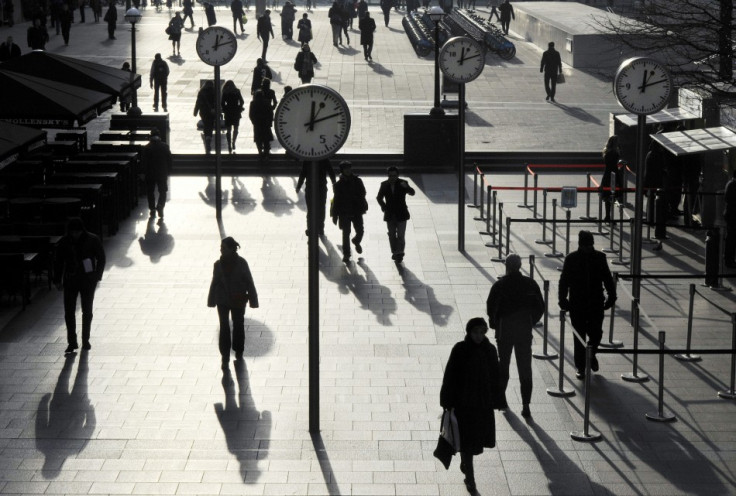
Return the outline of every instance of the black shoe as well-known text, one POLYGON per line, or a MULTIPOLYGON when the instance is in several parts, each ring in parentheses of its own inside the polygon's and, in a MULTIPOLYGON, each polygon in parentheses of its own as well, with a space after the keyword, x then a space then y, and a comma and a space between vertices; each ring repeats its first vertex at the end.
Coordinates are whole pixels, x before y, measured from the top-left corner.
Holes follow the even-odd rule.
POLYGON ((73 353, 77 348, 78 350, 78 344, 74 343, 75 344, 69 344, 65 351, 65 354, 73 353))
POLYGON ((476 493, 476 486, 475 481, 470 481, 472 480, 465 479, 464 482, 469 493, 474 494, 476 493))
POLYGON ((599 363, 597 359, 597 357, 593 356, 591 362, 591 370, 594 372, 598 372, 599 370, 599 363))
POLYGON ((524 404, 521 413, 522 417, 526 418, 530 418, 531 417, 531 413, 528 404, 524 404))
POLYGON ((549 101, 550 99, 550 97, 548 96, 546 96, 546 101, 549 101))
POLYGON ((580 369, 576 369, 576 374, 575 374, 577 379, 582 380, 585 378, 585 374, 580 369))
POLYGON ((363 253, 362 252, 362 248, 360 244, 361 243, 356 242, 354 237, 352 240, 352 242, 355 246, 356 252, 359 254, 363 253))
POLYGON ((460 464, 460 467, 461 473, 465 474, 465 465, 462 461, 460 464))
POLYGON ((84 342, 82 348, 84 350, 90 350, 91 348, 91 344, 88 342, 84 342))

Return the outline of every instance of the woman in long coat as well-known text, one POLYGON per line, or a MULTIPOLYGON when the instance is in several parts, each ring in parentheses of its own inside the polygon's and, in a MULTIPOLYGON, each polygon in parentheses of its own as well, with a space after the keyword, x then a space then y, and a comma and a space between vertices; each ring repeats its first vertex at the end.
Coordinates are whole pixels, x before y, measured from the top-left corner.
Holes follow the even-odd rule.
POLYGON ((294 67, 297 72, 300 79, 303 84, 310 83, 314 76, 314 65, 318 62, 316 57, 310 49, 309 44, 304 43, 301 50, 297 55, 294 67))
POLYGON ((365 12, 365 15, 359 20, 360 38, 360 42, 363 47, 365 60, 369 60, 372 61, 372 51, 374 39, 374 33, 376 29, 375 20, 371 17, 369 12, 365 12))
POLYGON ((224 116, 226 131, 226 135, 228 146, 228 152, 232 153, 235 147, 239 129, 239 124, 244 108, 244 101, 241 93, 232 80, 228 80, 223 86, 222 97, 222 109, 224 116))
POLYGON ((249 109, 249 117, 254 129, 254 141, 258 150, 259 156, 267 158, 270 152, 270 143, 273 139, 273 135, 271 130, 273 123, 273 110, 266 99, 263 90, 255 90, 249 109))
POLYGON ((206 153, 210 153, 211 149, 213 132, 215 121, 215 109, 216 105, 215 98, 215 89, 212 80, 207 80, 198 93, 194 110, 194 116, 199 115, 203 125, 206 153))
POLYGON ((240 245, 231 237, 225 237, 221 243, 221 258, 214 263, 213 276, 208 296, 208 307, 217 307, 220 324, 219 347, 222 357, 223 368, 228 365, 231 347, 235 351, 237 360, 242 360, 244 349, 244 319, 246 304, 250 304, 250 308, 259 308, 258 297, 247 261, 236 253, 240 245), (233 326, 232 331, 232 340, 230 333, 230 315, 232 315, 233 326))
POLYGON ((469 492, 474 493, 476 489, 474 475, 473 456, 482 453, 484 448, 495 448, 495 429, 494 408, 501 408, 498 380, 498 356, 496 348, 492 345, 486 336, 488 326, 483 318, 477 317, 467 322, 465 340, 455 344, 447 363, 440 394, 440 404, 445 410, 454 409, 458 424, 460 439, 461 470, 465 475, 465 483, 469 492))
MULTIPOLYGON (((618 164, 620 158, 619 145, 619 140, 617 135, 611 135, 608 139, 606 144, 602 152, 603 159, 605 166, 604 174, 600 184, 602 188, 612 188, 611 175, 614 174, 615 178, 615 188, 623 188, 623 173, 618 164)), ((603 189, 602 193, 605 209, 605 216, 604 221, 608 222, 610 219, 612 202, 621 197, 621 193, 603 189)))

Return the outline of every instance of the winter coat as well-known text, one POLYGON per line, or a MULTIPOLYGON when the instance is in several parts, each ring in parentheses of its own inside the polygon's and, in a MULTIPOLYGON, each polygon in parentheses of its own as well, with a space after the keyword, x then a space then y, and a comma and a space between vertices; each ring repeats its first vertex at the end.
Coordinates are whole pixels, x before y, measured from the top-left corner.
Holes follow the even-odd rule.
POLYGON ((366 199, 366 191, 362 180, 354 174, 350 176, 341 175, 334 188, 333 216, 341 220, 349 221, 353 217, 365 214, 369 208, 366 199))
POLYGON ((376 198, 384 214, 383 221, 395 220, 401 222, 408 220, 410 216, 406 202, 406 195, 414 196, 415 191, 405 180, 399 179, 394 185, 393 190, 388 180, 382 182, 379 188, 378 194, 376 198))
POLYGON ((302 18, 297 24, 297 28, 299 32, 298 37, 298 41, 301 43, 307 43, 312 40, 312 25, 309 19, 302 18))
POLYGON ((609 298, 616 299, 616 288, 604 253, 595 250, 585 251, 580 249, 572 252, 565 258, 559 284, 559 301, 561 302, 568 298, 569 290, 569 302, 571 311, 591 309, 603 311, 604 298, 603 291, 604 286, 609 298))
POLYGON ((62 237, 57 248, 54 267, 54 283, 59 284, 63 280, 65 284, 72 282, 80 284, 94 284, 101 280, 106 263, 106 258, 103 246, 99 237, 91 233, 84 231, 76 241, 70 233, 62 237))
POLYGON ((309 51, 308 52, 300 51, 297 55, 295 62, 294 68, 298 73, 300 79, 310 79, 314 77, 314 66, 317 62, 317 59, 313 52, 309 51))
POLYGON ((360 45, 368 45, 373 43, 374 33, 376 29, 376 25, 375 20, 371 17, 362 17, 359 22, 360 38, 360 45))
POLYGON ((168 145, 162 141, 159 137, 153 137, 149 143, 142 149, 142 160, 144 167, 146 180, 155 182, 164 181, 168 178, 172 165, 172 156, 168 145))
POLYGON ((251 308, 259 308, 258 297, 247 261, 239 255, 235 254, 231 263, 224 263, 222 258, 214 263, 213 275, 208 296, 208 307, 223 306, 230 308, 245 308, 247 302, 251 308))
POLYGON ((492 329, 498 329, 502 319, 513 314, 522 312, 528 314, 530 323, 529 330, 541 318, 544 312, 544 300, 537 282, 517 271, 501 277, 491 288, 487 301, 487 313, 489 317, 489 324, 492 329))

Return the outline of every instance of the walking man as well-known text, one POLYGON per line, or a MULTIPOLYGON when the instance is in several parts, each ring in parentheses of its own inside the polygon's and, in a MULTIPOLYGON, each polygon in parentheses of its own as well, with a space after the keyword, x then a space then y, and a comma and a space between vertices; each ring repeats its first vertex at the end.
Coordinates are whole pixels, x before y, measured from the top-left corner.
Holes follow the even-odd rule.
POLYGON ((172 166, 172 157, 169 146, 161 140, 159 130, 154 128, 151 132, 151 139, 148 145, 143 148, 142 159, 144 167, 147 192, 148 205, 150 213, 150 218, 154 218, 157 211, 161 222, 163 221, 165 204, 168 190, 167 183, 172 166), (156 187, 158 190, 158 202, 156 202, 155 193, 156 187))
POLYGON ((167 111, 167 83, 169 72, 169 68, 167 62, 163 60, 160 53, 156 53, 151 67, 149 80, 151 88, 154 88, 154 95, 153 110, 158 113, 159 101, 159 92, 161 95, 161 101, 164 113, 167 111))
POLYGON ((233 0, 230 6, 232 14, 233 20, 233 30, 234 34, 237 34, 237 28, 238 22, 241 30, 241 34, 244 34, 244 26, 243 21, 244 11, 243 4, 241 0, 233 0))
POLYGON ((362 180, 352 173, 352 163, 348 161, 343 161, 339 164, 340 172, 340 178, 334 186, 334 200, 332 212, 333 221, 342 231, 342 238, 343 262, 349 263, 351 254, 350 242, 351 226, 355 228, 355 236, 351 239, 358 254, 362 253, 361 243, 364 233, 363 215, 368 211, 368 205, 366 199, 366 191, 362 180))
POLYGON ((273 29, 270 18, 270 10, 266 9, 261 17, 257 20, 257 38, 262 41, 263 44, 261 57, 264 63, 267 61, 267 52, 269 41, 269 33, 272 40, 274 37, 273 29))
POLYGON ((319 167, 318 175, 319 179, 318 188, 318 198, 317 202, 319 206, 318 215, 318 229, 319 235, 324 235, 324 224, 326 215, 327 185, 327 177, 329 176, 331 182, 334 190, 336 182, 336 178, 329 159, 323 159, 316 163, 305 161, 303 163, 301 172, 296 187, 296 191, 298 194, 302 186, 306 183, 305 193, 307 209, 307 229, 305 233, 308 237, 310 229, 310 217, 311 199, 312 191, 310 181, 310 173, 311 167, 319 167))
POLYGON ((736 268, 736 168, 732 172, 732 178, 726 185, 724 197, 725 203, 724 218, 726 221, 725 251, 724 255, 726 268, 736 268))
POLYGON ((515 20, 515 16, 513 6, 509 2, 509 0, 504 0, 502 4, 497 8, 500 13, 500 20, 502 29, 504 34, 508 35, 511 18, 515 20))
POLYGON ((393 166, 387 169, 388 179, 381 183, 378 194, 376 198, 384 214, 384 220, 387 224, 388 236, 393 260, 398 263, 402 262, 404 257, 406 224, 410 216, 406 202, 406 195, 415 196, 415 191, 406 180, 399 179, 399 172, 397 167, 393 166))
POLYGON ((54 282, 58 290, 63 290, 63 297, 68 346, 64 353, 72 353, 79 348, 76 331, 76 306, 77 296, 81 295, 82 319, 82 341, 84 350, 91 350, 90 337, 94 296, 97 284, 102 278, 106 262, 105 252, 101 241, 99 237, 86 231, 81 218, 70 218, 67 224, 66 233, 61 239, 57 249, 54 270, 54 282))
POLYGON ((506 259, 505 265, 506 275, 501 277, 491 288, 487 301, 487 309, 490 325, 495 331, 499 354, 499 390, 502 392, 505 406, 505 392, 508 384, 511 353, 515 354, 520 384, 523 407, 521 414, 525 417, 531 417, 529 406, 532 392, 531 346, 533 334, 532 329, 542 316, 544 311, 544 301, 538 284, 531 278, 521 274, 521 258, 516 254, 510 254, 506 259))
MULTIPOLYGON (((615 285, 604 253, 594 250, 594 236, 588 231, 582 230, 579 234, 579 248, 568 255, 565 259, 559 285, 558 301, 561 309, 569 312, 572 325, 579 335, 588 342, 592 348, 593 354, 591 364, 592 371, 597 372, 600 368, 595 354, 602 337, 602 327, 605 310, 611 308, 617 299, 615 285), (604 300, 603 292, 604 286, 607 296, 604 300)), ((586 360, 586 346, 575 337, 574 342, 574 359, 577 379, 584 379, 586 360)))
POLYGON ((540 68, 540 72, 544 72, 544 83, 546 94, 546 100, 549 101, 555 102, 556 87, 558 74, 562 74, 562 66, 560 54, 556 51, 554 42, 549 42, 548 46, 548 50, 543 53, 540 68))

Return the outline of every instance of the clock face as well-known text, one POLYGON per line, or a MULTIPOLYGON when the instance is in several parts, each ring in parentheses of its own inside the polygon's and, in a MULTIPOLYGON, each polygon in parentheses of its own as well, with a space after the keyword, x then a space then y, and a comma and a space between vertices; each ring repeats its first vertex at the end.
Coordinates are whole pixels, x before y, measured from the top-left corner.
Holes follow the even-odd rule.
POLYGON ((303 160, 318 160, 332 156, 341 148, 347 139, 351 123, 350 112, 344 99, 334 90, 323 85, 309 84, 295 88, 281 99, 275 111, 274 120, 276 134, 279 141, 289 154, 303 160))
POLYGON ((196 49, 199 56, 202 61, 209 65, 216 66, 221 66, 227 63, 233 59, 237 50, 237 40, 234 34, 226 28, 215 26, 211 26, 199 33, 196 43, 196 49))
POLYGON ((614 93, 618 101, 627 111, 641 115, 656 113, 666 107, 672 90, 672 82, 668 71, 665 66, 652 59, 641 57, 624 61, 619 68, 614 79, 614 93))
POLYGON ((451 39, 446 42, 441 49, 439 57, 439 62, 440 68, 445 76, 453 82, 462 83, 466 83, 472 81, 478 77, 483 70, 485 63, 485 52, 482 46, 472 38, 463 36, 459 36, 451 39))

